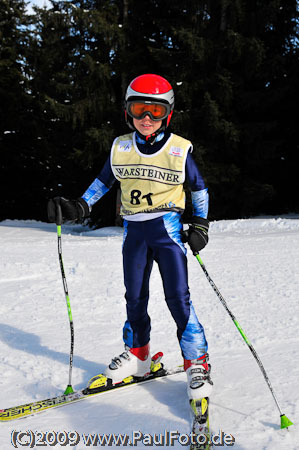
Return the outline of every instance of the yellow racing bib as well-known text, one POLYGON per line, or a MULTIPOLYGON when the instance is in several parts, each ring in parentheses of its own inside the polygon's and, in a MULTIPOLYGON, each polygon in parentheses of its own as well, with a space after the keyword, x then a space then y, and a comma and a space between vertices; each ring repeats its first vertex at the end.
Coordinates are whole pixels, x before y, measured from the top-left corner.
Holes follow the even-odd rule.
POLYGON ((116 179, 120 182, 121 190, 121 209, 120 213, 122 216, 131 215, 139 213, 148 213, 162 211, 177 211, 182 212, 185 207, 185 194, 183 189, 183 185, 185 178, 185 165, 188 151, 192 146, 191 142, 179 136, 172 134, 162 148, 152 155, 146 155, 140 152, 137 146, 135 138, 135 133, 131 133, 116 138, 112 146, 111 153, 111 168, 116 179))

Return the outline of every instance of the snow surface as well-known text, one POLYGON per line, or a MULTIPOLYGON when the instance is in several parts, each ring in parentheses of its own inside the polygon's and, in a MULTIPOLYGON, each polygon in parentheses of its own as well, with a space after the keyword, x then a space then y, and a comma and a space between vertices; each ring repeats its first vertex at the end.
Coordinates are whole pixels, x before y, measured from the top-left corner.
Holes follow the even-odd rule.
MULTIPOLYGON (((298 414, 299 342, 299 276, 299 216, 288 216, 212 222, 210 230, 210 243, 200 254, 208 271, 262 360, 283 412, 295 424, 287 430, 281 430, 279 413, 261 371, 232 321, 209 284, 199 264, 188 250, 189 282, 193 304, 207 334, 214 387, 211 402, 211 426, 214 434, 220 430, 235 437, 234 450, 299 450, 298 414)), ((6 221, 0 223, 1 268, 0 339, 0 382, 1 408, 50 397, 64 392, 68 381, 70 331, 58 260, 56 226, 33 221, 6 221)), ((102 371, 111 358, 122 351, 122 328, 125 317, 125 307, 121 257, 122 229, 114 227, 91 231, 81 226, 64 226, 62 240, 63 256, 75 328, 75 351, 73 375, 73 388, 83 388, 90 377, 102 371)), ((80 434, 97 433, 131 434, 134 430, 157 435, 168 430, 189 433, 189 412, 186 393, 185 373, 100 396, 13 422, 0 424, 0 449, 11 449, 11 430, 56 431, 76 431, 80 434)), ((163 351, 166 367, 182 364, 175 326, 165 303, 158 268, 154 266, 151 281, 150 313, 152 320, 151 352, 163 351)), ((81 449, 88 448, 81 439, 79 445, 63 447, 81 449)), ((172 448, 186 448, 177 442, 172 448)))

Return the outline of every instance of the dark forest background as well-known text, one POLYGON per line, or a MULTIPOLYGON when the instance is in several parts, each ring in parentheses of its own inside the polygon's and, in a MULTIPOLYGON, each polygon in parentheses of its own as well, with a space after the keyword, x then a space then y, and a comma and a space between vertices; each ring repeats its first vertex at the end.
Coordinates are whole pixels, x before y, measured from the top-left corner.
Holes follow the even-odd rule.
MULTIPOLYGON (((80 196, 99 172, 109 153, 113 138, 126 131, 123 112, 123 98, 128 83, 141 73, 157 73, 167 78, 175 90, 175 111, 170 130, 191 140, 194 145, 194 155, 210 191, 210 219, 244 218, 259 214, 282 214, 299 211, 298 140, 298 115, 297 111, 299 80, 298 6, 296 0, 150 0, 144 1, 122 0, 51 1, 50 9, 34 8, 34 14, 27 14, 24 0, 0 0, 0 108, 1 198, 0 219, 34 219, 46 221, 46 200, 57 195, 73 198, 80 196)), ((114 225, 117 185, 94 208, 92 221, 99 226, 114 225)))

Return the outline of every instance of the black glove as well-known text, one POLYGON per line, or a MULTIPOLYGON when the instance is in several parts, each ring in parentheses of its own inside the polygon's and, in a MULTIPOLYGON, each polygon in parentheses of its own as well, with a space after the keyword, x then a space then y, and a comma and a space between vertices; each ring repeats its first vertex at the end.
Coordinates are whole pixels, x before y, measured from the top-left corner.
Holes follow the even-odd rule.
POLYGON ((78 223, 82 222, 84 218, 89 217, 89 213, 90 214, 88 205, 84 199, 80 198, 74 200, 70 200, 63 197, 56 197, 48 201, 47 209, 49 222, 53 222, 57 223, 58 216, 57 213, 57 205, 60 205, 63 219, 73 221, 78 223))
POLYGON ((182 242, 188 242, 193 254, 196 254, 205 247, 208 242, 208 236, 209 222, 207 219, 195 216, 193 216, 189 224, 189 229, 182 232, 182 242))

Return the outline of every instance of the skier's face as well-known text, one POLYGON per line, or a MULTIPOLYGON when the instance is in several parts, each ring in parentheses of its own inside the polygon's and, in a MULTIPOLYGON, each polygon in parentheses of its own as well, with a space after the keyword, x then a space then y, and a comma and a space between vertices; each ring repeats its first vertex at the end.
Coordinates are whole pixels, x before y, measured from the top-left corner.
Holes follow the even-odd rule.
POLYGON ((154 121, 149 117, 151 116, 147 115, 140 120, 133 118, 133 123, 135 127, 139 132, 141 134, 145 136, 148 136, 154 133, 160 128, 162 124, 162 120, 158 121, 154 121))

